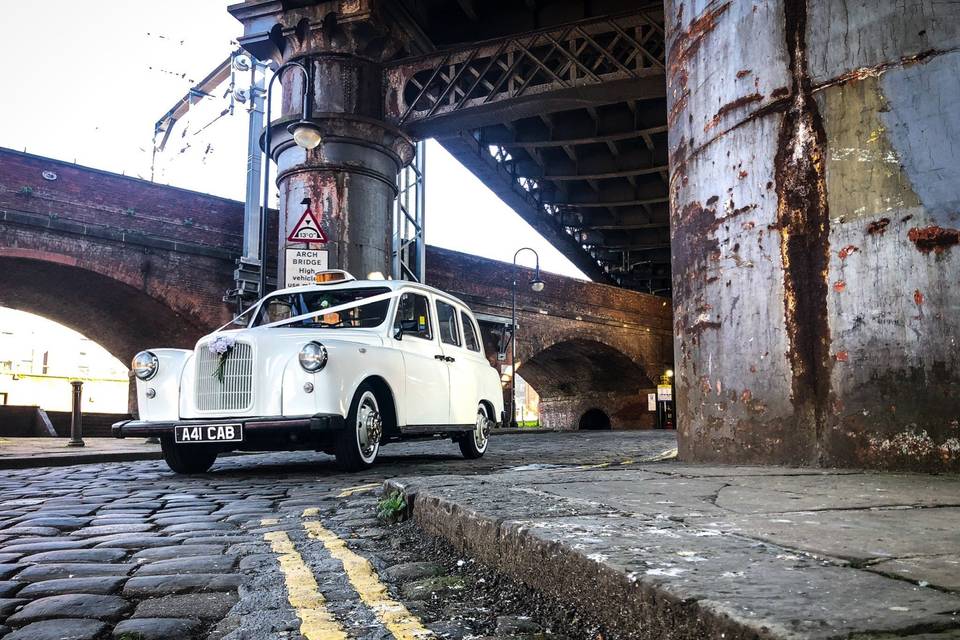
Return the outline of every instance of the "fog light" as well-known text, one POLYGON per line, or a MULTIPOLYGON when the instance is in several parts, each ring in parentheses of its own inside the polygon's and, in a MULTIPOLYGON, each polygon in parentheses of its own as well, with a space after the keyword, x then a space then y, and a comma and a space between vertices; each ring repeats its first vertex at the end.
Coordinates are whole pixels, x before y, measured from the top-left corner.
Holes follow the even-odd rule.
POLYGON ((308 382, 304 383, 303 388, 306 393, 312 393, 314 390, 314 386, 311 382, 308 382))
POLYGON ((156 392, 154 388, 147 388, 145 392, 145 394, 148 399, 152 399, 156 397, 156 392))

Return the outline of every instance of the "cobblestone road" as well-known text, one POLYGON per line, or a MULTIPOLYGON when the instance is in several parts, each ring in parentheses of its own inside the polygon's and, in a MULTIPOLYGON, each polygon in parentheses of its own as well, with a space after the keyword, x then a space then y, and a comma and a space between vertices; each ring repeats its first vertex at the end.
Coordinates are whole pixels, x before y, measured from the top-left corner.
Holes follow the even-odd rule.
POLYGON ((157 462, 121 463, 6 472, 0 481, 0 637, 4 640, 78 640, 172 638, 248 639, 259 638, 326 640, 339 638, 516 637, 539 628, 535 616, 506 616, 485 606, 464 604, 465 576, 450 575, 450 568, 419 558, 408 527, 404 538, 376 519, 377 492, 384 478, 429 474, 479 474, 516 467, 519 484, 524 470, 549 465, 623 464, 656 455, 675 446, 672 432, 506 435, 493 438, 487 455, 479 461, 464 461, 453 443, 437 441, 388 446, 373 470, 359 474, 340 474, 329 456, 311 453, 280 453, 223 457, 208 475, 179 477, 157 462))

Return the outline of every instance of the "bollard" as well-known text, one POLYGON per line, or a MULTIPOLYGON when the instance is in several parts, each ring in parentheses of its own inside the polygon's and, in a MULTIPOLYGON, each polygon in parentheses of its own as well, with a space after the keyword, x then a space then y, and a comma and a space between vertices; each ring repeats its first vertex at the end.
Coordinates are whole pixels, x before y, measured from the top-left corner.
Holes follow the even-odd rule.
POLYGON ((82 390, 83 382, 78 380, 70 381, 73 388, 71 423, 71 438, 67 445, 70 447, 84 447, 85 444, 82 438, 82 415, 81 408, 82 390))

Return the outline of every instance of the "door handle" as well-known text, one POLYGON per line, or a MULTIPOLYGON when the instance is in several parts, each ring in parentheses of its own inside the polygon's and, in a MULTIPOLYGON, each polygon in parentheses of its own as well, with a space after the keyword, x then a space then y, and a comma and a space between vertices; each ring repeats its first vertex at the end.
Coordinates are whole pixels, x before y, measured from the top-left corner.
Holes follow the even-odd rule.
POLYGON ((444 355, 440 354, 434 355, 435 359, 443 361, 446 359, 444 355))
POLYGON ((449 362, 455 362, 455 358, 453 357, 446 357, 446 361, 449 362))

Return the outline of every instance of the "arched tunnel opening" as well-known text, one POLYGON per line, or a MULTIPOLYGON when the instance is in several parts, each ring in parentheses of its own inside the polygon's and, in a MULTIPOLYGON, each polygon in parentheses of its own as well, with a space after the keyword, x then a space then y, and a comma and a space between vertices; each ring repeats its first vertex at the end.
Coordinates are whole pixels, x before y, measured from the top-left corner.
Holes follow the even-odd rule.
POLYGON ((644 413, 639 404, 639 391, 655 386, 641 366, 620 350, 595 340, 580 338, 572 338, 551 345, 520 364, 518 374, 534 388, 540 396, 541 425, 566 429, 611 429, 617 426, 626 427, 637 426, 638 415, 644 413))
POLYGON ((578 425, 578 430, 609 430, 612 428, 610 419, 607 413, 600 409, 595 408, 591 408, 584 413, 580 418, 578 425))
POLYGON ((29 415, 22 410, 37 406, 55 419, 67 417, 55 415, 71 411, 73 391, 70 383, 74 380, 82 381, 82 407, 85 413, 124 414, 128 413, 129 391, 128 364, 121 361, 92 339, 48 318, 0 306, 0 408, 0 436, 7 432, 8 422, 29 415))
POLYGON ((49 319, 83 335, 101 345, 121 362, 126 363, 140 350, 158 346, 191 348, 197 339, 208 330, 196 326, 148 293, 100 273, 58 262, 16 257, 0 257, 0 306, 30 313, 49 319))
MULTIPOLYGON (((81 406, 84 413, 84 431, 89 435, 109 435, 110 415, 127 414, 130 408, 130 385, 125 372, 134 354, 143 349, 161 346, 191 348, 199 337, 208 330, 199 327, 155 298, 147 292, 100 273, 52 260, 0 256, 0 307, 37 316, 72 331, 75 339, 91 342, 90 354, 96 352, 113 362, 118 371, 104 364, 96 374, 90 367, 85 373, 77 362, 73 368, 66 366, 59 371, 63 376, 54 375, 57 346, 50 341, 46 375, 43 370, 42 353, 39 361, 30 365, 32 372, 9 373, 9 388, 1 389, 0 404, 4 399, 7 405, 37 406, 46 412, 54 430, 61 436, 69 431, 70 378, 80 378, 84 383, 81 406)), ((0 364, 11 360, 0 353, 0 364)), ((0 427, 6 429, 12 423, 7 419, 0 427)))

